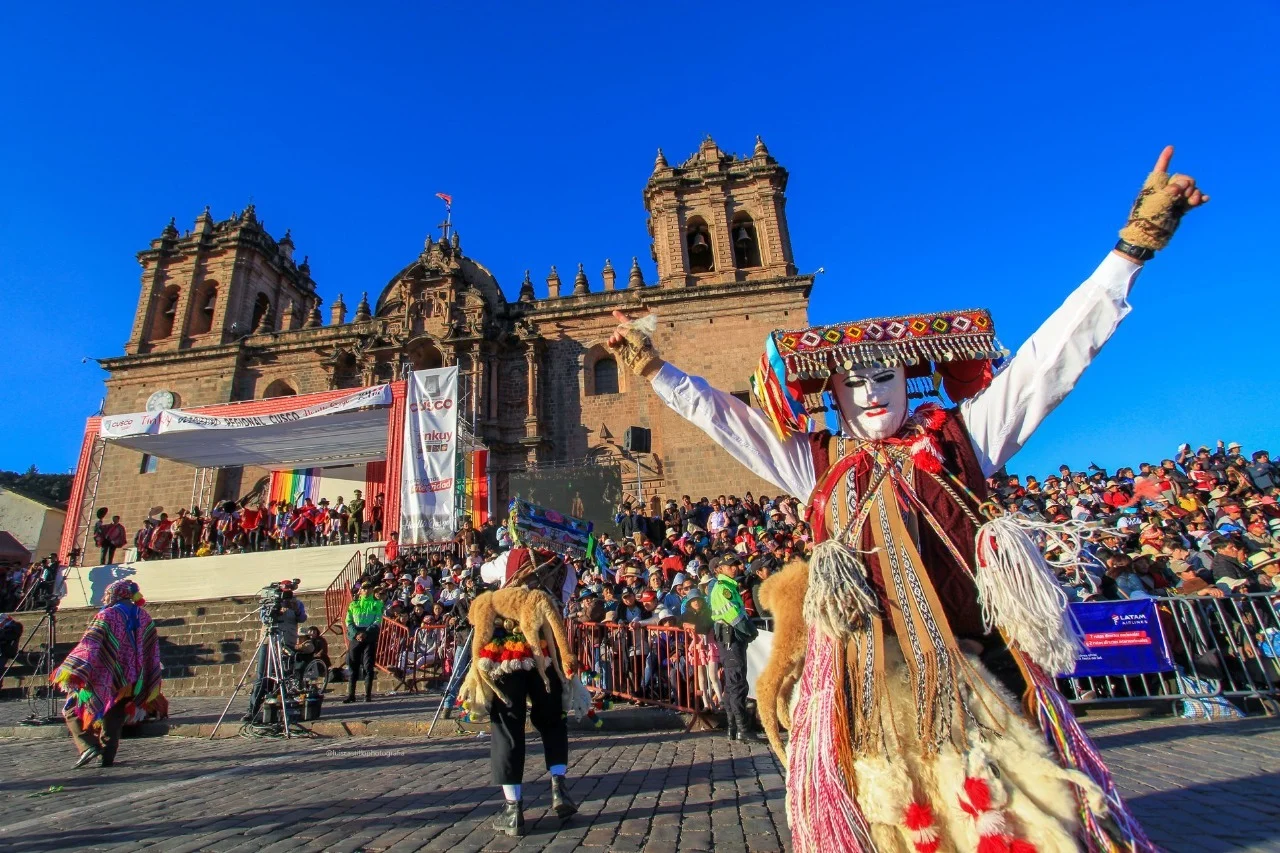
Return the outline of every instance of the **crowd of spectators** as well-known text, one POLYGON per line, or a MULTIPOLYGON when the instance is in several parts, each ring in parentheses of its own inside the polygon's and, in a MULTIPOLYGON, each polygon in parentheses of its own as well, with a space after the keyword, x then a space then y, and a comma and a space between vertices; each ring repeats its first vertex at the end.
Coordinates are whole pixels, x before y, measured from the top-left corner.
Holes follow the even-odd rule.
MULTIPOLYGON (((1045 478, 1002 473, 989 480, 990 497, 1008 513, 1057 525, 1060 532, 1042 535, 1044 552, 1071 601, 1091 601, 1173 596, 1211 597, 1280 591, 1280 474, 1264 450, 1246 455, 1238 442, 1182 449, 1171 458, 1110 472, 1093 465, 1079 472, 1065 465, 1045 478)), ((794 558, 808 556, 812 536, 799 500, 791 497, 746 494, 622 503, 612 520, 617 534, 600 537, 594 557, 571 560, 577 584, 566 611, 575 622, 592 627, 588 676, 593 687, 604 692, 717 708, 721 698, 717 645, 711 638, 709 593, 721 563, 740 563, 743 600, 750 615, 767 618, 755 595, 760 584, 794 558)), ((485 588, 479 568, 512 544, 501 522, 492 519, 477 529, 465 524, 449 548, 390 549, 386 559, 370 558, 356 587, 375 586, 387 619, 404 627, 399 664, 405 672, 433 668, 444 677, 466 631, 468 603, 485 588)), ((334 504, 279 505, 260 510, 224 502, 205 517, 197 510, 148 520, 135 539, 142 559, 328 544, 380 537, 380 506, 353 525, 350 503, 334 504)), ((101 518, 94 538, 110 544, 122 536, 101 518)))
MULTIPOLYGON (((383 495, 377 495, 371 505, 367 505, 358 489, 350 501, 339 495, 333 503, 322 497, 318 503, 309 498, 301 498, 296 502, 222 501, 205 514, 199 507, 178 509, 174 517, 158 509, 146 517, 131 537, 137 560, 169 559, 353 543, 381 539, 383 517, 383 495)), ((92 538, 102 565, 112 565, 130 540, 118 514, 107 519, 109 508, 98 508, 92 538)))
POLYGON ((1231 593, 1270 592, 1280 588, 1280 473, 1263 449, 1246 456, 1239 442, 1215 447, 1181 447, 1175 457, 1109 472, 1092 465, 1085 471, 1073 471, 1064 464, 1056 474, 1044 477, 1010 475, 991 478, 991 492, 1006 510, 1038 520, 1072 525, 1082 538, 1078 565, 1067 539, 1052 536, 1045 540, 1046 557, 1063 568, 1059 578, 1073 600, 1114 600, 1175 595, 1222 596, 1231 593))

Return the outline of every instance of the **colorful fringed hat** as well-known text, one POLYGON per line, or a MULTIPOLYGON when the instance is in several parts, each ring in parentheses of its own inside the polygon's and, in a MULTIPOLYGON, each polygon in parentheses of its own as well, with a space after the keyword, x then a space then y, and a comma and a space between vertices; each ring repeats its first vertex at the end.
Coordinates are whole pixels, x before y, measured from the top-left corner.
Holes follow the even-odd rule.
POLYGON ((911 397, 938 396, 941 389, 954 403, 975 395, 990 383, 994 367, 1009 354, 997 340, 993 321, 985 308, 959 311, 877 318, 792 331, 776 330, 768 336, 765 352, 751 381, 753 394, 781 437, 797 432, 839 431, 839 414, 829 388, 832 375, 859 367, 881 366, 905 367, 911 397))

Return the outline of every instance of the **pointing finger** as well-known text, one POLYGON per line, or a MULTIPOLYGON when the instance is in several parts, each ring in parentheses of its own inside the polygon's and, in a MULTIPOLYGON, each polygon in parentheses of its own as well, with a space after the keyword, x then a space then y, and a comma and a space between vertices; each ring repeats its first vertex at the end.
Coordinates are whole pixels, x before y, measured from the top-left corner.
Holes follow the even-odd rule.
POLYGON ((613 318, 620 324, 624 324, 630 322, 630 318, 627 317, 625 313, 620 310, 616 309, 612 311, 613 318))
POLYGON ((1170 145, 1165 147, 1159 156, 1153 170, 1155 172, 1167 172, 1174 152, 1174 147, 1170 145))

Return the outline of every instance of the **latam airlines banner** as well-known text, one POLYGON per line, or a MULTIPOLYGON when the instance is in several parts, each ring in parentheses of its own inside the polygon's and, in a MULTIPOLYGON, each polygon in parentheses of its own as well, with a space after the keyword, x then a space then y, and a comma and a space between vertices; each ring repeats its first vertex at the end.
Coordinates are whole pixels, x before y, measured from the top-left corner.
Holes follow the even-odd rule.
POLYGON ((1155 600, 1147 599, 1134 599, 1126 601, 1074 603, 1069 606, 1083 633, 1083 649, 1078 655, 1074 677, 1097 676, 1115 676, 1172 671, 1173 665, 1163 633, 1155 600))
POLYGON ((107 439, 125 438, 143 435, 154 435, 195 430, 223 430, 276 425, 365 408, 390 406, 392 401, 390 386, 384 384, 363 389, 341 397, 313 405, 271 414, 251 416, 229 417, 203 415, 178 409, 103 417, 100 427, 100 437, 107 439))
POLYGON ((408 381, 403 454, 401 515, 398 540, 406 545, 436 542, 451 538, 455 531, 455 495, 454 484, 457 448, 457 366, 437 369, 414 371, 408 381))

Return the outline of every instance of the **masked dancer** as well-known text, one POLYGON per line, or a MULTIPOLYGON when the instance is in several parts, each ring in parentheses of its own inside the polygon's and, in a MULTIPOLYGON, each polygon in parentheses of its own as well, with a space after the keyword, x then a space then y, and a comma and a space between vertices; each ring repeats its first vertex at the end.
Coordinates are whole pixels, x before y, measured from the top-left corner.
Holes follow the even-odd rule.
POLYGON ((807 502, 816 545, 808 563, 793 564, 763 583, 759 596, 775 618, 772 654, 756 685, 761 717, 776 751, 782 754, 779 726, 787 727, 787 813, 796 851, 1037 851, 1153 849, 1112 785, 1107 768, 1055 686, 1054 676, 1073 671, 1077 644, 1064 597, 1031 536, 1031 522, 1001 514, 987 499, 986 478, 1003 467, 1069 391, 1130 310, 1129 294, 1144 263, 1167 244, 1185 211, 1209 201, 1190 176, 1168 173, 1173 148, 1166 148, 1143 187, 1113 250, 1007 363, 986 310, 931 312, 771 333, 752 383, 756 409, 663 361, 652 343, 653 317, 622 321, 609 343, 672 409, 705 431, 747 469, 807 502), (953 405, 924 403, 911 412, 908 399, 944 394, 953 405))

